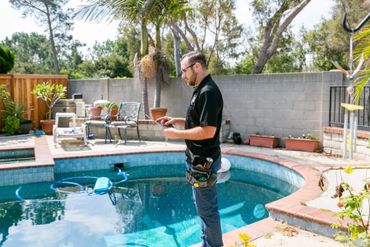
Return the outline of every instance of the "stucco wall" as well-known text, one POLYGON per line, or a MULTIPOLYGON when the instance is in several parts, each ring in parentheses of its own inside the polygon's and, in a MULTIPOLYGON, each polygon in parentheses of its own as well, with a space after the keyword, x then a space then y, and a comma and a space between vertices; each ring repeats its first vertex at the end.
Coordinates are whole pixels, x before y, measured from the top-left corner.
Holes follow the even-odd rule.
MULTIPOLYGON (((224 118, 231 119, 231 131, 240 132, 243 139, 257 132, 261 134, 273 135, 283 137, 290 135, 299 136, 308 132, 322 138, 322 128, 328 125, 329 97, 329 87, 336 85, 343 85, 343 77, 340 72, 335 71, 331 72, 273 74, 253 75, 213 76, 219 86, 224 98, 224 118)), ((69 85, 69 94, 81 92, 86 103, 90 103, 102 97, 116 102, 125 101, 142 101, 142 85, 135 79, 101 79, 99 80, 70 80, 69 85)), ((168 115, 175 116, 184 116, 192 93, 192 88, 188 87, 180 78, 172 79, 169 84, 163 85, 161 105, 168 108, 168 115)), ((149 105, 153 104, 154 83, 149 82, 149 105)))

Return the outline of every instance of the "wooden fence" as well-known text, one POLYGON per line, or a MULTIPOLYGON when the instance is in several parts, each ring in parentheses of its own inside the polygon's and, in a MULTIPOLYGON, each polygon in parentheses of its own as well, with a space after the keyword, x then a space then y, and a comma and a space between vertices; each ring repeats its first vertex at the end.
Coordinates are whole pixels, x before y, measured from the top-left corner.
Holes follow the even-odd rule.
MULTIPOLYGON (((67 75, 50 75, 28 74, 0 74, 0 86, 1 84, 5 85, 6 90, 11 93, 11 97, 17 105, 22 104, 27 108, 24 114, 24 118, 32 120, 32 125, 35 129, 39 127, 39 121, 45 118, 45 114, 47 113, 47 108, 45 102, 36 98, 32 93, 33 88, 39 83, 48 82, 55 84, 62 84, 67 87, 68 81, 67 75)), ((4 107, 2 103, 0 103, 0 133, 3 126, 1 121, 2 117, 1 111, 4 107)))

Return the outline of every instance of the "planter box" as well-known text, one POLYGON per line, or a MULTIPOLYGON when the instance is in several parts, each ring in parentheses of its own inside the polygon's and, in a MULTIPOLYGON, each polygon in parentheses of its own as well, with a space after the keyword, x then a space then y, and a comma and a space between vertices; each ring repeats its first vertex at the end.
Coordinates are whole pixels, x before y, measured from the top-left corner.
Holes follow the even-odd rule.
POLYGON ((274 136, 255 135, 251 135, 249 139, 249 144, 253 146, 264 147, 272 148, 276 148, 278 146, 279 142, 279 138, 274 136))
POLYGON ((321 141, 315 140, 304 139, 294 138, 285 138, 285 143, 286 149, 290 150, 303 151, 312 152, 316 152, 319 150, 320 142, 321 141))

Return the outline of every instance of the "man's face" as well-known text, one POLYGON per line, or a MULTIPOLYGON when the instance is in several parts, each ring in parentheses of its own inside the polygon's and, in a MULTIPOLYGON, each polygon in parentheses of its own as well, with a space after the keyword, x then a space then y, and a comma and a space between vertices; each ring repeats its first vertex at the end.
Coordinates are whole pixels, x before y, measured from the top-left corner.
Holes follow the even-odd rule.
POLYGON ((187 58, 186 58, 182 60, 181 63, 182 79, 190 86, 194 86, 196 85, 196 81, 197 75, 193 68, 194 64, 189 64, 189 62, 187 58))

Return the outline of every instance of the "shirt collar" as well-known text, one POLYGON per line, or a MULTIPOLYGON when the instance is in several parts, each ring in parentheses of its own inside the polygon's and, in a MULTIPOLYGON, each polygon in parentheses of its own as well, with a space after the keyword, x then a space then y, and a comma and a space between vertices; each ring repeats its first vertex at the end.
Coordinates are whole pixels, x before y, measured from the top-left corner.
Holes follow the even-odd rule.
POLYGON ((211 76, 209 73, 208 75, 204 77, 202 81, 196 86, 194 86, 194 90, 198 90, 199 88, 203 87, 203 86, 207 80, 208 81, 211 77, 211 76))

